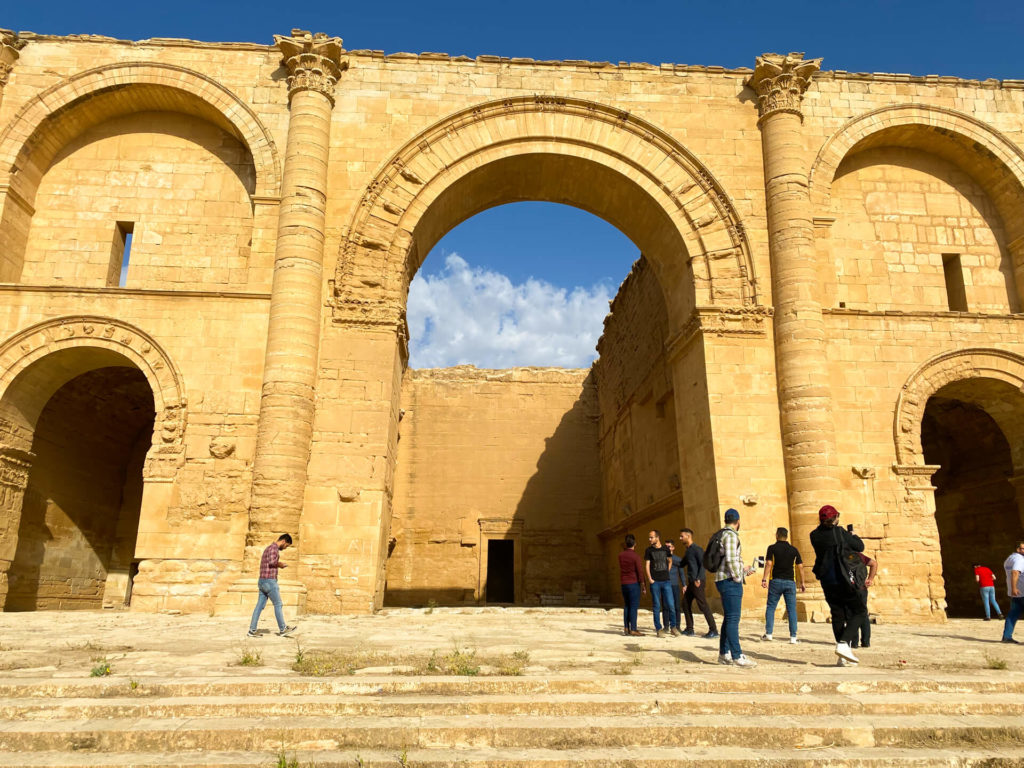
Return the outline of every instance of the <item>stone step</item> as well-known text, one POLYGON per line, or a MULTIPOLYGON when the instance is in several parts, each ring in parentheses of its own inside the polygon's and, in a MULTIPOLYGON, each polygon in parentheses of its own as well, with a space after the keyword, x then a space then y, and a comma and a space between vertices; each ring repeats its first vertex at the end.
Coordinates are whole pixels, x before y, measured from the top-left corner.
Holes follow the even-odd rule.
POLYGON ((812 694, 776 694, 732 693, 678 694, 670 682, 664 691, 629 694, 546 694, 542 696, 482 695, 464 698, 411 694, 392 696, 205 696, 160 698, 137 696, 109 698, 67 698, 49 701, 36 698, 7 699, 0 702, 0 720, 13 721, 293 717, 305 716, 336 717, 345 716, 410 717, 484 715, 511 717, 524 715, 552 717, 585 716, 628 716, 636 714, 683 715, 711 715, 726 711, 733 717, 769 714, 780 716, 870 715, 1005 715, 1005 701, 989 694, 959 694, 954 698, 945 693, 926 693, 909 696, 902 693, 812 694))
POLYGON ((171 765, 186 768, 265 768, 276 764, 279 754, 302 768, 394 768, 403 764, 416 768, 661 768, 668 765, 708 768, 818 768, 823 765, 839 768, 1024 768, 1024 748, 921 748, 917 749, 844 747, 822 745, 805 749, 777 750, 726 746, 681 748, 668 746, 558 750, 536 749, 410 749, 406 751, 348 750, 239 752, 110 753, 40 752, 6 756, 6 768, 166 768, 171 765))
POLYGON ((285 675, 250 677, 137 679, 134 692, 129 678, 107 678, 27 679, 0 683, 0 700, 12 698, 60 698, 113 697, 132 694, 163 697, 202 696, 384 695, 403 694, 431 694, 454 697, 487 694, 529 695, 546 694, 649 694, 652 688, 671 688, 674 693, 710 694, 717 693, 786 694, 924 693, 1013 695, 1024 694, 1024 677, 986 680, 968 676, 920 677, 895 676, 850 669, 819 675, 803 674, 782 678, 736 669, 716 667, 713 672, 698 675, 622 675, 579 677, 420 677, 399 675, 316 678, 285 675))
POLYGON ((164 752, 170 744, 177 750, 274 752, 282 747, 304 750, 371 749, 397 751, 414 748, 563 749, 639 746, 691 747, 712 745, 792 750, 822 746, 963 748, 1024 747, 1024 718, 1013 716, 888 715, 883 718, 872 715, 803 718, 763 715, 735 718, 727 708, 715 715, 606 717, 546 717, 520 716, 512 719, 483 716, 441 717, 272 717, 197 719, 158 719, 7 722, 0 724, 0 752, 58 751, 63 749, 78 752, 164 752))

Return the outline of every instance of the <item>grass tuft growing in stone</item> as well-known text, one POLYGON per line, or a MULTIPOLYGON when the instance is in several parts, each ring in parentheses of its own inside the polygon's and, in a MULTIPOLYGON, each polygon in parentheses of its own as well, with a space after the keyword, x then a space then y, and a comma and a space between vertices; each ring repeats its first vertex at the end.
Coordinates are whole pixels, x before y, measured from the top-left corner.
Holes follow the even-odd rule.
POLYGON ((456 646, 452 651, 444 655, 440 655, 434 650, 422 669, 421 674, 427 674, 466 676, 477 676, 480 672, 480 665, 476 657, 476 649, 464 649, 456 646))
POLYGON ((505 656, 499 657, 496 667, 499 674, 509 676, 521 676, 526 665, 528 664, 530 656, 529 651, 522 649, 505 656))
POLYGON ((112 668, 111 663, 106 657, 97 657, 92 660, 94 665, 90 673, 90 677, 100 677, 112 675, 112 668))
POLYGON ((1004 670, 1008 668, 1007 660, 987 654, 985 656, 986 668, 994 670, 1004 670))
POLYGON ((296 653, 296 659, 292 666, 293 671, 310 676, 323 677, 349 675, 354 674, 357 670, 368 666, 383 665, 391 661, 389 657, 361 650, 306 650, 299 648, 296 653))
POLYGON ((239 651, 239 656, 236 662, 236 666, 250 666, 248 667, 263 666, 262 654, 258 651, 246 646, 239 651))

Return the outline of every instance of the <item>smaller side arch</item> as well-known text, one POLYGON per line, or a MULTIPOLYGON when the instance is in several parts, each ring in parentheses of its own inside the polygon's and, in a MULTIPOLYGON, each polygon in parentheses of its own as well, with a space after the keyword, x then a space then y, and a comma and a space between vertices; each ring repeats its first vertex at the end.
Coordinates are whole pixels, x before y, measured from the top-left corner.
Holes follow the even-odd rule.
POLYGON ((904 467, 925 465, 921 437, 921 426, 928 399, 942 388, 950 384, 971 379, 990 379, 1004 382, 1024 393, 1024 357, 1008 351, 992 348, 975 348, 948 352, 932 357, 913 372, 903 386, 897 399, 893 429, 897 466, 904 467))
MULTIPOLYGON (((816 211, 826 210, 830 204, 832 183, 842 161, 854 148, 886 144, 915 147, 923 143, 913 135, 928 136, 926 149, 945 156, 973 175, 997 173, 1001 170, 1012 177, 1015 183, 1018 201, 1024 198, 1024 151, 993 127, 971 116, 946 108, 917 104, 900 104, 885 107, 860 115, 848 121, 824 143, 813 164, 810 173, 810 193, 812 205, 816 211), (964 167, 966 158, 982 161, 983 168, 964 167)), ((985 184, 991 193, 998 191, 985 184)))
POLYGON ((0 416, 3 420, 0 449, 27 450, 26 441, 30 444, 35 422, 53 391, 74 376, 94 367, 97 359, 113 365, 129 363, 138 368, 146 378, 153 393, 156 415, 152 448, 147 458, 145 475, 149 478, 173 478, 184 457, 184 435, 187 410, 187 401, 181 374, 162 346, 148 334, 137 327, 113 318, 88 315, 76 315, 50 319, 29 327, 0 344, 0 416), (65 353, 64 378, 33 381, 31 368, 34 363, 54 353, 65 353))
MULTIPOLYGON (((18 172, 22 170, 30 155, 37 150, 45 157, 56 152, 69 129, 78 134, 83 128, 83 121, 75 121, 75 127, 61 125, 61 117, 87 99, 94 103, 101 98, 107 102, 105 109, 92 108, 84 127, 112 116, 145 109, 179 110, 207 119, 243 141, 252 155, 256 173, 255 196, 275 197, 280 194, 281 167, 277 148, 268 131, 251 107, 230 90, 206 75, 178 66, 153 62, 110 64, 80 72, 47 89, 22 106, 0 135, 0 186, 7 184, 17 186, 18 172)), ((17 189, 21 197, 30 197, 26 190, 17 189)))

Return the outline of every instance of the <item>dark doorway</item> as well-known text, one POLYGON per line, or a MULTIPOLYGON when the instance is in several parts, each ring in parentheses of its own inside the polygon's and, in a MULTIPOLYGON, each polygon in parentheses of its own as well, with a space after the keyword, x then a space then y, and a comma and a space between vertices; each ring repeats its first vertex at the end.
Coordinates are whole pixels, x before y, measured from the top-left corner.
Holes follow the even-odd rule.
POLYGON ((488 556, 486 590, 486 602, 491 603, 515 603, 514 558, 514 540, 490 539, 488 543, 488 556))
POLYGON ((1014 489, 1008 479, 1014 473, 1009 442, 991 415, 982 407, 966 398, 984 391, 979 381, 972 392, 965 383, 958 388, 946 387, 928 400, 922 423, 922 444, 926 463, 942 467, 934 474, 936 521, 939 535, 948 614, 952 617, 978 617, 982 610, 973 571, 974 563, 986 565, 996 572, 999 585, 1007 538, 1020 527, 1014 489))

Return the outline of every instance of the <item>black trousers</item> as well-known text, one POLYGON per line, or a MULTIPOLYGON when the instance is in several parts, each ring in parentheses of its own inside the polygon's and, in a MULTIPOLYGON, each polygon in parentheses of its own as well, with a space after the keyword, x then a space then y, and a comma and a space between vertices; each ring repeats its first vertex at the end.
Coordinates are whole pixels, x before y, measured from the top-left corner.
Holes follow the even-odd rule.
POLYGON ((693 631, 694 627, 694 621, 692 609, 692 603, 696 601, 706 620, 710 631, 718 633, 717 627, 714 616, 709 607, 705 593, 706 582, 702 581, 698 587, 691 581, 683 595, 683 609, 686 625, 685 629, 693 631))
POLYGON ((823 584, 822 585, 826 601, 830 608, 832 620, 832 628, 836 642, 856 643, 867 614, 865 600, 861 593, 850 588, 843 584, 823 584))

